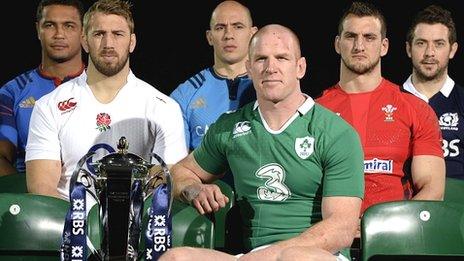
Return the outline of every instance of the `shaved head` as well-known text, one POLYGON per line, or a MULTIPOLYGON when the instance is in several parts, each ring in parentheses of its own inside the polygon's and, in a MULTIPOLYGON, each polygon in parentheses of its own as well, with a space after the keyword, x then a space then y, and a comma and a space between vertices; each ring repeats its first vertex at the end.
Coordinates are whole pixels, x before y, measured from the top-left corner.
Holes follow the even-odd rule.
POLYGON ((263 27, 256 32, 253 36, 250 41, 249 48, 249 55, 251 58, 252 54, 253 48, 263 35, 273 34, 278 36, 279 35, 288 35, 292 40, 296 58, 300 58, 301 56, 301 51, 300 44, 299 40, 297 36, 292 30, 287 27, 277 24, 271 24, 263 27))
POLYGON ((247 22, 249 23, 248 26, 252 26, 253 24, 250 11, 249 9, 240 3, 236 1, 225 1, 223 2, 222 2, 218 5, 217 6, 212 13, 210 20, 210 28, 213 28, 217 21, 217 18, 221 13, 228 12, 231 10, 240 10, 245 13, 245 17, 247 22))

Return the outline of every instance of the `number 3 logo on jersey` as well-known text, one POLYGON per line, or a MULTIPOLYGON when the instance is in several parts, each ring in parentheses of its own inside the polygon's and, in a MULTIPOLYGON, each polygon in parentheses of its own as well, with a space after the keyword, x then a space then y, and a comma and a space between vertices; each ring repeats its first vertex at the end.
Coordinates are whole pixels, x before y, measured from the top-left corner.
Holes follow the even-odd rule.
POLYGON ((256 171, 255 175, 259 178, 266 179, 264 186, 260 186, 257 190, 257 194, 258 198, 262 200, 279 201, 284 201, 292 194, 288 188, 284 183, 285 179, 285 171, 282 166, 276 163, 271 163, 266 165, 265 165, 256 171))

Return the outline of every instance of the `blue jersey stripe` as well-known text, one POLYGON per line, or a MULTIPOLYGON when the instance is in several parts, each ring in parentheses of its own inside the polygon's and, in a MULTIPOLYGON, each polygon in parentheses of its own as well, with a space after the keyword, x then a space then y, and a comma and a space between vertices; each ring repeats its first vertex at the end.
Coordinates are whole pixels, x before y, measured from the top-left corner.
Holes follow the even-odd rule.
POLYGON ((191 79, 188 79, 188 80, 194 88, 198 89, 199 87, 200 86, 196 86, 198 85, 191 79))
POLYGON ((32 82, 33 80, 32 75, 31 77, 31 73, 34 71, 29 71, 24 74, 27 79, 27 82, 32 82))
POLYGON ((26 82, 24 78, 20 76, 22 76, 23 75, 16 77, 15 80, 19 89, 23 90, 26 84, 26 82))
POLYGON ((201 85, 202 87, 202 82, 198 77, 198 75, 196 75, 193 77, 194 79, 198 84, 198 89, 201 85))
POLYGON ((205 80, 206 82, 206 79, 204 75, 200 73, 196 74, 199 75, 202 81, 202 84, 205 80))

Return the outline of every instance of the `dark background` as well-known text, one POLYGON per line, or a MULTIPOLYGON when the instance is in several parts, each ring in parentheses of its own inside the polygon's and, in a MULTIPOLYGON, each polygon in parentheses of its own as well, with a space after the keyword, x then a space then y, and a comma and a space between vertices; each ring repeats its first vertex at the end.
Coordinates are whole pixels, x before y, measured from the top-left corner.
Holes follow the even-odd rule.
MULTIPOLYGON (((168 95, 178 85, 205 67, 210 66, 213 61, 212 47, 208 46, 205 36, 211 12, 220 1, 214 0, 182 1, 168 1, 132 0, 137 40, 137 46, 130 59, 132 69, 137 76, 155 86, 168 95)), ((293 29, 300 38, 303 52, 308 64, 307 72, 302 81, 302 90, 312 96, 317 96, 323 90, 338 81, 339 73, 339 57, 333 49, 334 38, 337 32, 338 21, 343 11, 352 2, 347 0, 310 1, 294 0, 250 0, 241 2, 250 8, 255 24, 259 27, 271 23, 279 23, 293 29)), ((2 61, 0 79, 2 85, 24 71, 36 67, 40 62, 40 45, 35 32, 35 13, 38 0, 11 0, 3 2, 2 13, 2 50, 5 57, 2 61), (7 13, 13 18, 6 18, 7 13)), ((458 32, 458 43, 462 42, 464 31, 464 3, 459 0, 407 0, 399 1, 377 0, 372 2, 383 11, 387 21, 387 36, 390 41, 390 48, 388 53, 382 60, 383 77, 401 85, 411 72, 411 63, 405 52, 405 35, 414 14, 419 10, 432 3, 441 5, 452 12, 458 32)), ((462 48, 458 48, 456 56, 450 63, 449 74, 458 83, 464 84, 464 60, 462 48)), ((93 1, 86 0, 83 4, 88 8, 93 1)))

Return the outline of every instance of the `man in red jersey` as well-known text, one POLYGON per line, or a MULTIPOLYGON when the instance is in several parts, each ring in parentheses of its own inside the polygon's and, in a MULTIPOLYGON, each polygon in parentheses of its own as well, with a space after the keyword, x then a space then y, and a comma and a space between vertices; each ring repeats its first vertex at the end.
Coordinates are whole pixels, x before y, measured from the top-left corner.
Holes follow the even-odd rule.
POLYGON ((361 213, 371 205, 382 202, 407 199, 443 200, 445 176, 445 166, 441 144, 441 135, 436 115, 428 104, 408 93, 401 91, 399 87, 382 77, 380 58, 387 54, 389 43, 386 37, 386 26, 384 17, 378 9, 368 3, 354 2, 341 18, 335 42, 335 50, 341 56, 340 71, 340 81, 334 86, 324 91, 318 102, 336 113, 350 123, 357 131, 360 136, 364 151, 365 195, 361 213))

